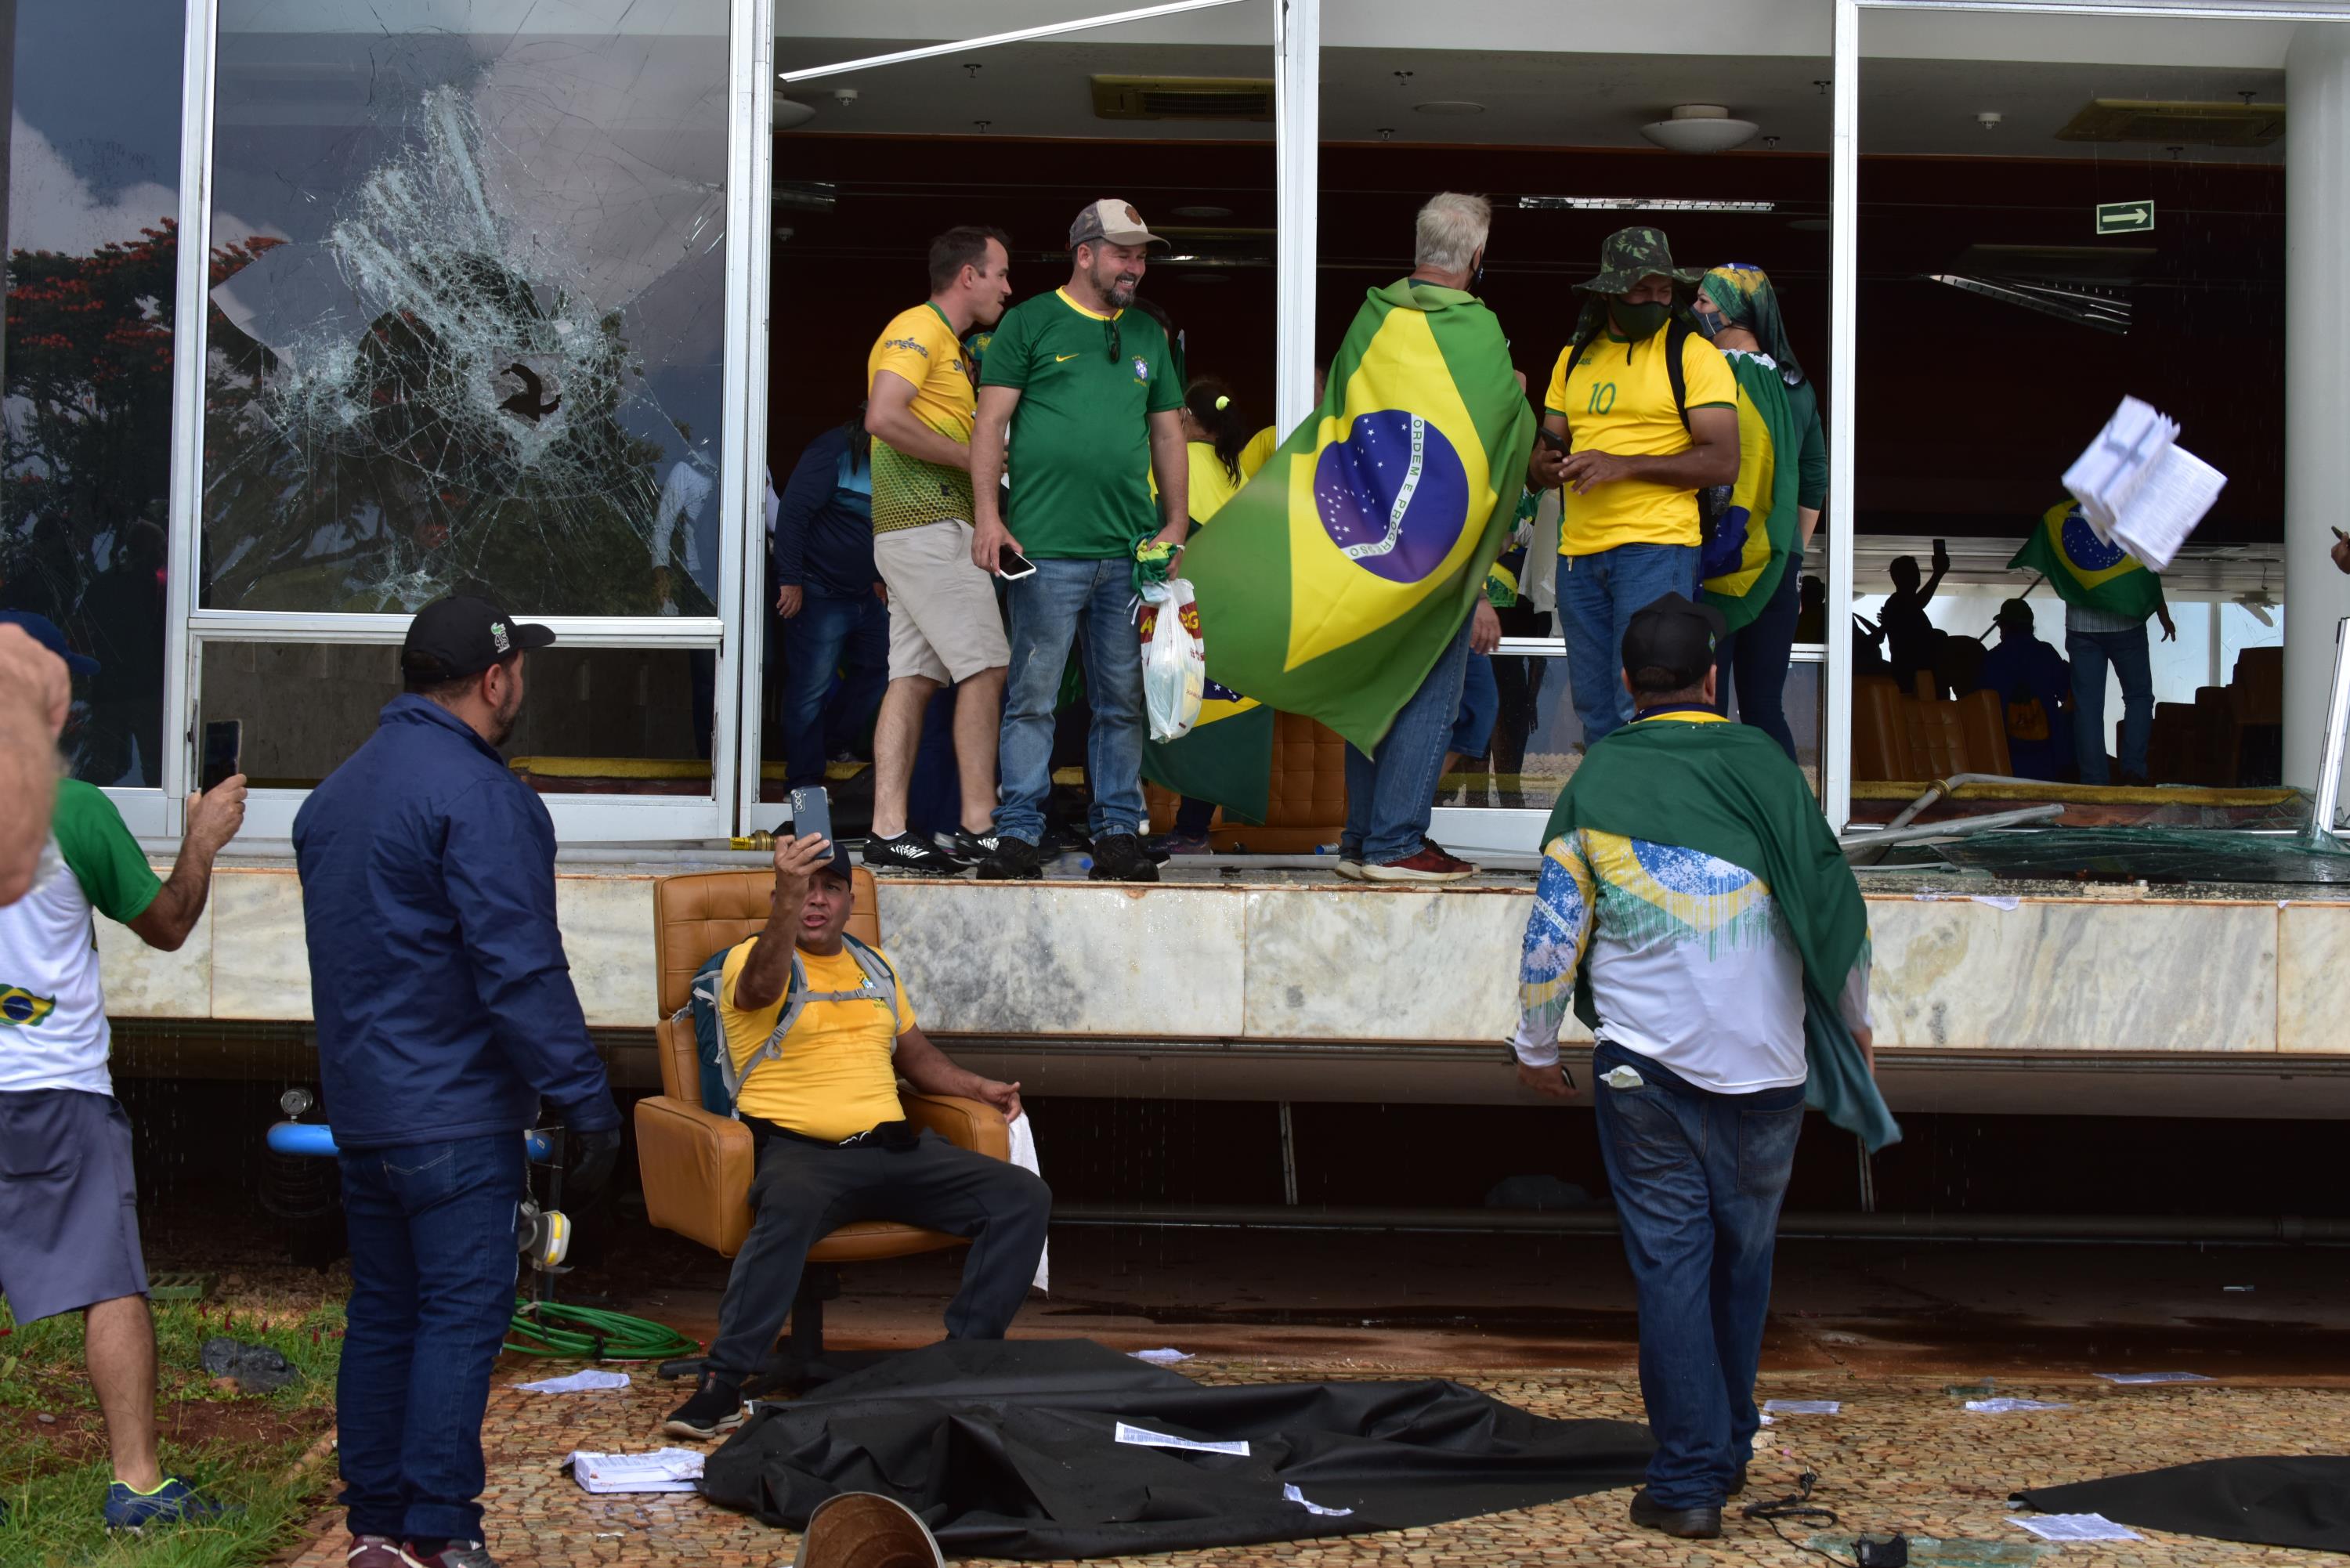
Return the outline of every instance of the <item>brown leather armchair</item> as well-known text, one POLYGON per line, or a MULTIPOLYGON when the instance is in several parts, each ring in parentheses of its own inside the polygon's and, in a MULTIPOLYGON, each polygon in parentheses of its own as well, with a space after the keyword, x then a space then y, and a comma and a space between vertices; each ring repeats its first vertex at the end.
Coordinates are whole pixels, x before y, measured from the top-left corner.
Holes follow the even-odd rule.
MULTIPOLYGON (((651 1223, 691 1238, 731 1259, 741 1250, 752 1220, 753 1139, 743 1124, 703 1108, 691 1020, 671 1017, 687 1002, 692 976, 711 956, 760 931, 766 922, 773 884, 770 871, 691 873, 660 879, 654 889, 659 1005, 656 1033, 663 1094, 637 1102, 635 1122, 641 1181, 651 1223)), ((891 1221, 858 1221, 828 1233, 811 1251, 791 1318, 792 1357, 807 1367, 821 1351, 822 1302, 838 1293, 834 1266, 905 1256, 967 1244, 966 1239, 891 1221)), ((959 1146, 1000 1159, 1009 1158, 1008 1129, 1000 1111, 980 1101, 907 1091, 900 1092, 906 1117, 959 1146)), ((850 934, 874 946, 879 942, 875 885, 869 872, 858 867, 854 876, 855 909, 847 927, 850 934)))

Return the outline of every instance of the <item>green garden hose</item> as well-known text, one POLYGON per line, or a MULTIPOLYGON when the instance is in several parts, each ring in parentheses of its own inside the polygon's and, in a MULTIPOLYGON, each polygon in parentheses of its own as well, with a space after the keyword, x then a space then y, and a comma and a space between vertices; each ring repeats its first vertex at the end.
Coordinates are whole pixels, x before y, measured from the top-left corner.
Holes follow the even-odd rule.
POLYGON ((518 1300, 504 1349, 525 1355, 580 1358, 595 1361, 633 1361, 663 1360, 694 1356, 700 1353, 700 1344, 662 1324, 616 1312, 554 1302, 534 1303, 518 1300))

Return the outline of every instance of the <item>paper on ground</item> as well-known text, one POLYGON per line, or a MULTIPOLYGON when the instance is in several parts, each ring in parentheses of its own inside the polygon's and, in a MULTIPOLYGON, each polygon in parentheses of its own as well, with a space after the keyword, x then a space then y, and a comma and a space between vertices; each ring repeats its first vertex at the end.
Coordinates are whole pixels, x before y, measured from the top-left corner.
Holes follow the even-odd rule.
MULTIPOLYGON (((1041 1179, 1032 1123, 1024 1107, 1023 1114, 1009 1124, 1009 1162, 1041 1179)), ((1049 1241, 1041 1252, 1032 1288, 1049 1293, 1049 1241)))
POLYGON ((1970 898, 1971 902, 2012 913, 2020 908, 2021 898, 2015 896, 1991 895, 1970 895, 1970 898))
POLYGON ((2045 1402, 2025 1398, 1995 1397, 1964 1402, 1964 1408, 1969 1412, 1991 1414, 2071 1408, 2071 1405, 2061 1402, 2045 1402))
POLYGON ((567 1376, 516 1385, 525 1391, 554 1394, 619 1389, 628 1387, 630 1381, 627 1374, 594 1368, 588 1368, 567 1376))
POLYGON ((1171 1347, 1141 1350, 1128 1353, 1132 1358, 1140 1359, 1155 1365, 1172 1365, 1191 1359, 1191 1355, 1171 1347))
POLYGON ((1285 1501, 1304 1506, 1310 1514, 1326 1517, 1344 1517, 1351 1515, 1354 1511, 1349 1508, 1330 1508, 1318 1505, 1305 1499, 1296 1486, 1285 1483, 1283 1488, 1285 1501))
POLYGON ((1118 1421, 1115 1428, 1115 1440, 1119 1443, 1139 1446, 1247 1457, 1250 1453, 1250 1446, 1246 1440, 1219 1441, 1197 1440, 1153 1431, 1118 1421))
POLYGON ((2101 1373, 2094 1375, 2102 1379, 2118 1385, 2152 1385, 2208 1382, 2213 1380, 2207 1376, 2188 1372, 2146 1372, 2119 1374, 2101 1373))
POLYGON ((1840 1413, 1841 1406, 1839 1401, 1828 1400, 1788 1400, 1773 1399, 1766 1401, 1763 1407, 1766 1412, 1784 1414, 1802 1414, 1832 1415, 1840 1413))
POLYGON ((2096 1513, 2043 1515, 2028 1518, 2011 1516, 2007 1521, 2044 1539, 2061 1541, 2141 1541, 2143 1536, 2096 1513))
POLYGON ((573 1450, 567 1461, 582 1490, 598 1495, 640 1492, 690 1492, 696 1490, 694 1481, 702 1475, 703 1453, 666 1446, 648 1454, 608 1454, 587 1450, 573 1450))

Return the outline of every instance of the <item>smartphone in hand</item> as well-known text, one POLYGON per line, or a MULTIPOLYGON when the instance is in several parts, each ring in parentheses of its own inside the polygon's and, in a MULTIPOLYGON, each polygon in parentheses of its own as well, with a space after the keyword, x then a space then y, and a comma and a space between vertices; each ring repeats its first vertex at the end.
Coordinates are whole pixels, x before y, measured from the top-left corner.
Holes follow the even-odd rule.
POLYGON ((237 720, 208 722, 204 726, 203 750, 198 785, 199 791, 209 792, 241 771, 242 722, 237 720))
POLYGON ((1005 581, 1016 581, 1034 575, 1036 569, 1035 564, 1008 545, 1000 547, 997 575, 1005 581))
POLYGON ((829 842, 833 840, 833 825, 827 789, 822 786, 795 788, 790 794, 792 815, 791 835, 795 837, 816 835, 829 842))

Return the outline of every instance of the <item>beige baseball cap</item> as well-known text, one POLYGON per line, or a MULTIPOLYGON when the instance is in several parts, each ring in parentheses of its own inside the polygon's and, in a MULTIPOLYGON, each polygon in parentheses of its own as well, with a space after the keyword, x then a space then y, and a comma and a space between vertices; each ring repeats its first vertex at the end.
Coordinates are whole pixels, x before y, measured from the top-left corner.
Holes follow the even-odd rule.
POLYGON ((1081 244, 1104 240, 1116 244, 1133 245, 1167 243, 1149 231, 1136 208, 1120 199, 1111 198, 1095 202, 1082 210, 1070 228, 1068 244, 1071 250, 1081 244))

